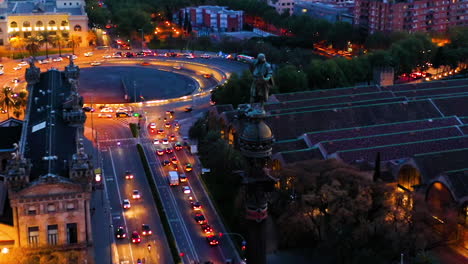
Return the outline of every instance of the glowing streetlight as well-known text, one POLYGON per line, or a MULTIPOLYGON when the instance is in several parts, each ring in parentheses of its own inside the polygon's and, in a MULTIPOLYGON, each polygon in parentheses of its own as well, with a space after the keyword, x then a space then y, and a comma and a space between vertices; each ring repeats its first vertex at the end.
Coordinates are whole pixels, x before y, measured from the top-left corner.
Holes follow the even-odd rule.
POLYGON ((2 248, 1 253, 3 254, 5 254, 9 253, 9 249, 7 248, 2 248))

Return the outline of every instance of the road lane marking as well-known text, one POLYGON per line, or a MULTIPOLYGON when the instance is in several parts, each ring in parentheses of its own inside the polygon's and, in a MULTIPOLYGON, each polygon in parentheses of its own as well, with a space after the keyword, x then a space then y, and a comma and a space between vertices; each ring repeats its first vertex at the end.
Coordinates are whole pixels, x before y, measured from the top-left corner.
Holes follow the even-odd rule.
MULTIPOLYGON (((119 198, 119 202, 120 204, 123 200, 120 191, 119 187, 119 183, 116 176, 117 175, 116 172, 114 161, 112 157, 112 151, 109 147, 109 154, 113 171, 113 178, 115 178, 117 191, 119 198)), ((121 210, 122 212, 124 222, 127 235, 131 235, 130 234, 128 230, 128 227, 124 214, 123 210, 121 210)), ((131 246, 130 242, 128 245, 129 246, 132 263, 134 262, 133 252, 131 246)))

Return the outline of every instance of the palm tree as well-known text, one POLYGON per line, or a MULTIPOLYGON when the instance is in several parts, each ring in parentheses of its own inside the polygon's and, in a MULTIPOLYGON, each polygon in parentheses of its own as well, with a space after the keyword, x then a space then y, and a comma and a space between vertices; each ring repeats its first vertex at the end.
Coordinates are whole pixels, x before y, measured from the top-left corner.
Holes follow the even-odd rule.
POLYGON ((39 50, 40 46, 39 47, 40 38, 36 36, 29 36, 26 40, 26 48, 32 56, 35 56, 39 50))
POLYGON ((45 44, 46 52, 46 58, 48 58, 48 44, 51 43, 52 43, 50 35, 48 31, 43 31, 39 32, 37 37, 39 38, 39 43, 42 44, 40 45, 45 44))
POLYGON ((59 55, 60 57, 62 56, 61 51, 62 44, 63 44, 65 40, 66 39, 59 34, 56 34, 52 39, 52 40, 54 44, 54 45, 58 46, 59 51, 59 55))
POLYGON ((14 101, 12 97, 12 90, 10 87, 6 86, 1 91, 2 96, 3 96, 1 100, 0 99, 0 103, 4 109, 5 107, 7 111, 7 117, 10 118, 10 107, 14 106, 14 101))
POLYGON ((14 109, 13 115, 17 118, 18 118, 23 114, 26 112, 27 101, 28 99, 28 94, 26 90, 24 90, 16 94, 13 94, 12 97, 14 97, 15 101, 14 100, 14 105, 15 111, 14 109))

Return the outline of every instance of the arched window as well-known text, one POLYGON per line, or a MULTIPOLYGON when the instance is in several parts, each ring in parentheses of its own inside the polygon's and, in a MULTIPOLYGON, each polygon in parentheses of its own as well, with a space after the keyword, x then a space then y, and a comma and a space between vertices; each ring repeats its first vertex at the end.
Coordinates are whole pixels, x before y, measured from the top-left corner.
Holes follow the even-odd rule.
POLYGON ((37 21, 36 23, 36 27, 43 27, 43 22, 41 21, 37 21))
POLYGON ((80 25, 75 25, 74 30, 75 31, 81 31, 82 29, 80 25))
POLYGON ((61 26, 68 26, 69 25, 68 21, 62 21, 61 24, 61 26))
POLYGON ((17 22, 14 21, 10 23, 10 27, 13 28, 17 28, 18 26, 17 22))
POLYGON ((31 23, 28 21, 24 21, 23 23, 23 27, 31 27, 31 23))
POLYGON ((49 26, 55 26, 56 24, 54 20, 50 20, 52 21, 49 21, 49 26))

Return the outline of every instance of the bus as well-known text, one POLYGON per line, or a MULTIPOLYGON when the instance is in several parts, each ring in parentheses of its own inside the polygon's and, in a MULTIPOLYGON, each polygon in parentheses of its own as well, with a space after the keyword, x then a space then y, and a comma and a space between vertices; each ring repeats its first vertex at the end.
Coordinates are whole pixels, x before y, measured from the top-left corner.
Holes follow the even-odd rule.
POLYGON ((237 55, 237 61, 248 63, 252 63, 255 59, 255 58, 250 56, 244 55, 237 55))

